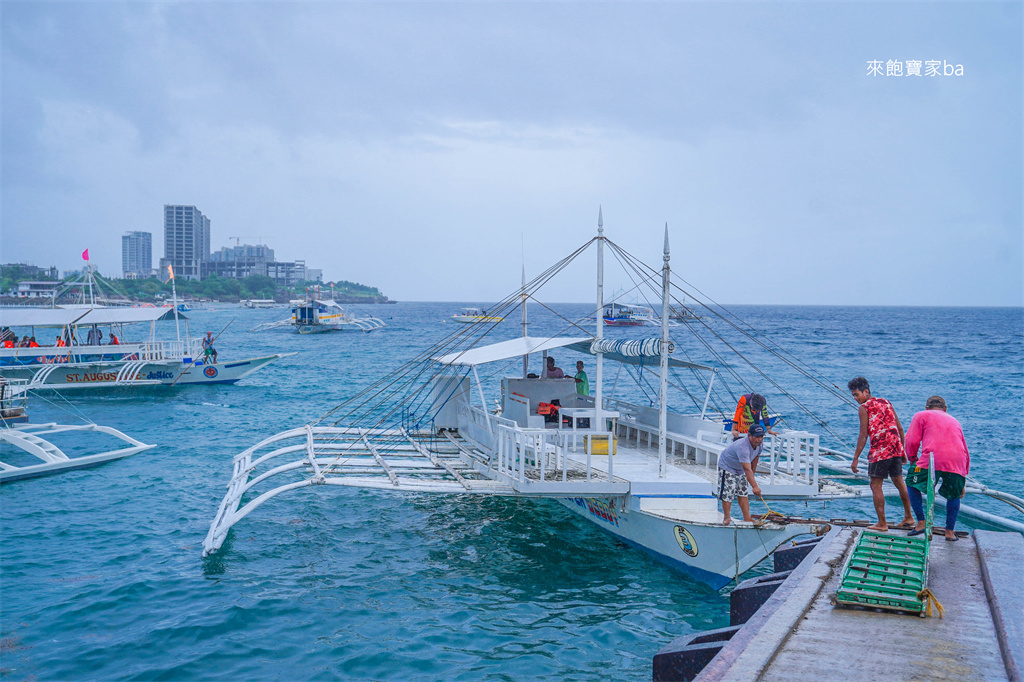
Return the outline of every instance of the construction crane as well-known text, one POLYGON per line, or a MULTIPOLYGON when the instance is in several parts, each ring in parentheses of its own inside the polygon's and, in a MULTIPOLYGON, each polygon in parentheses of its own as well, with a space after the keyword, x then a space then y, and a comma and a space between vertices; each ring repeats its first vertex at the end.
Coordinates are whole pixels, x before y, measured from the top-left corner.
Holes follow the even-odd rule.
POLYGON ((238 237, 236 236, 232 236, 228 239, 236 239, 236 246, 240 246, 240 240, 244 238, 247 239, 254 238, 259 240, 258 245, 262 245, 263 240, 265 236, 242 236, 238 237))

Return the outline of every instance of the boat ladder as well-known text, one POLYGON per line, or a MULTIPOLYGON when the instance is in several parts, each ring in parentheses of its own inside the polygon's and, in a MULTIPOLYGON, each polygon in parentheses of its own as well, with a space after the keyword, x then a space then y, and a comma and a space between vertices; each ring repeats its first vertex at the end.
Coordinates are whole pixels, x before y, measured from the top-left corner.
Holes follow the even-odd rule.
POLYGON ((114 382, 115 385, 126 385, 134 382, 137 372, 146 364, 146 361, 132 361, 125 364, 119 371, 114 382))
POLYGON ((866 530, 862 533, 848 559, 836 595, 836 605, 858 606, 916 613, 923 617, 927 606, 928 563, 933 521, 934 489, 934 462, 931 456, 926 511, 926 525, 924 534, 913 537, 893 535, 866 530))
POLYGON ((60 365, 51 364, 45 366, 36 372, 27 386, 28 389, 37 388, 45 384, 48 378, 60 365))

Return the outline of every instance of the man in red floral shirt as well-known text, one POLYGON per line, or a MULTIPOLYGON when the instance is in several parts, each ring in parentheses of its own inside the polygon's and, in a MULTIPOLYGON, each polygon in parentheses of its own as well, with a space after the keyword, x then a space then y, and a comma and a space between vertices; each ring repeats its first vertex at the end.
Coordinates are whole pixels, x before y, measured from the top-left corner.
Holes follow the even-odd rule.
POLYGON ((904 445, 904 430, 890 402, 884 399, 872 397, 867 379, 857 376, 847 384, 853 397, 859 404, 860 432, 851 468, 855 475, 858 471, 858 462, 862 451, 870 437, 870 446, 868 458, 868 472, 875 510, 879 519, 876 524, 868 526, 868 530, 887 532, 888 526, 885 516, 885 502, 882 485, 885 479, 890 478, 900 495, 904 508, 904 519, 894 528, 905 529, 914 527, 914 519, 907 488, 904 481, 902 466, 906 461, 904 445))

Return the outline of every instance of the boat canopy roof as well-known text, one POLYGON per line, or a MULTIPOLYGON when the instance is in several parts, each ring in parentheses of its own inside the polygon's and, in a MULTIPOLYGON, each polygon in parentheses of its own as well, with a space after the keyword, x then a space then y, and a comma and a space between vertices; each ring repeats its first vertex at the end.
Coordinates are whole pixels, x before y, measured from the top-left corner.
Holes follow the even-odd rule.
MULTIPOLYGON (((72 324, 82 325, 95 324, 103 325, 148 322, 174 319, 174 309, 170 307, 148 307, 136 308, 116 307, 98 308, 12 308, 0 309, 0 326, 11 327, 62 327, 72 324)), ((187 319, 179 311, 178 319, 187 319)))
MULTIPOLYGON (((660 340, 622 341, 610 341, 605 339, 602 344, 603 357, 624 364, 653 366, 652 359, 660 356, 660 340)), ((670 367, 715 371, 714 367, 684 361, 669 357, 668 362, 670 367)), ((582 342, 570 344, 568 348, 579 353, 596 355, 595 343, 591 340, 586 340, 582 342)), ((675 349, 670 346, 670 353, 675 349)))
POLYGON ((591 339, 587 337, 561 338, 518 337, 513 339, 492 344, 485 346, 475 347, 434 358, 438 362, 445 365, 464 366, 474 366, 540 352, 556 348, 568 346, 575 343, 590 343, 591 339))
MULTIPOLYGON (((496 343, 455 352, 433 359, 442 364, 454 366, 475 366, 497 361, 505 360, 558 348, 566 348, 579 353, 595 355, 597 351, 595 339, 588 337, 559 337, 546 339, 533 337, 518 337, 513 339, 496 343)), ((652 359, 660 356, 660 339, 631 340, 617 341, 605 339, 600 346, 605 358, 625 364, 653 366, 652 359)), ((715 371, 713 367, 670 358, 668 359, 670 367, 715 371)), ((675 350, 673 344, 668 352, 675 350)))
POLYGON ((314 298, 297 303, 297 307, 322 306, 326 308, 336 308, 340 309, 343 307, 333 299, 322 299, 314 298))

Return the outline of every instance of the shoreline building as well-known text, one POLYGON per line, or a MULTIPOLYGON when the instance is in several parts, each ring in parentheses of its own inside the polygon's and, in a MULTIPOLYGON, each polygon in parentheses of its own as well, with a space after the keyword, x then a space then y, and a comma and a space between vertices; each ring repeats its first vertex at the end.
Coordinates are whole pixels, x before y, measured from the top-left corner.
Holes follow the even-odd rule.
POLYGON ((152 262, 152 232, 128 231, 122 237, 122 268, 124 279, 138 279, 150 277, 153 271, 152 262))
POLYGON ((202 266, 202 279, 212 276, 240 279, 256 274, 265 274, 264 264, 275 261, 274 250, 265 245, 258 245, 240 244, 233 247, 224 247, 217 251, 212 253, 202 266))
MULTIPOLYGON (((210 277, 241 279, 255 275, 268 276, 281 286, 292 286, 304 281, 322 281, 322 269, 307 268, 304 260, 277 262, 274 250, 265 244, 254 245, 237 243, 232 247, 224 247, 211 253, 211 222, 197 207, 188 205, 164 205, 164 256, 160 261, 160 278, 166 278, 166 265, 172 265, 176 277, 200 281, 210 277)), ((131 235, 150 235, 146 233, 129 232, 123 238, 123 259, 125 276, 130 278, 131 235)))
POLYGON ((254 275, 269 276, 280 286, 293 286, 303 281, 321 281, 323 270, 307 268, 304 260, 286 262, 276 261, 274 250, 265 245, 239 244, 233 247, 224 247, 213 253, 202 265, 202 279, 212 276, 240 279, 254 275))
POLYGON ((179 205, 164 205, 164 257, 160 262, 161 271, 168 265, 173 266, 176 277, 194 280, 202 280, 202 264, 210 257, 210 219, 202 214, 195 206, 179 205))

